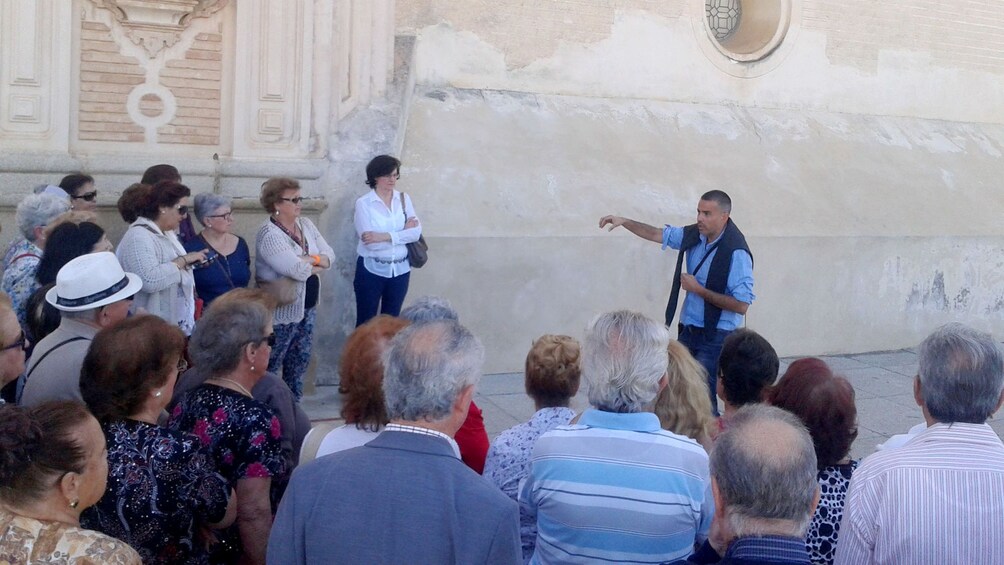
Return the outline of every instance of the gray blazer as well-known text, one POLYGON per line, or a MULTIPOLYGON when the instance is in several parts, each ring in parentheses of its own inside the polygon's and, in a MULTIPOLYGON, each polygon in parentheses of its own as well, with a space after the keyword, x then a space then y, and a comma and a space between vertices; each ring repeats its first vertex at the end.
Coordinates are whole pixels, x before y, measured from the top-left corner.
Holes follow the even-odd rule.
POLYGON ((385 431, 364 446, 325 456, 299 468, 294 474, 276 515, 268 545, 267 562, 271 565, 300 564, 473 564, 514 564, 522 562, 518 526, 518 505, 456 458, 450 445, 441 438, 400 431, 385 431))

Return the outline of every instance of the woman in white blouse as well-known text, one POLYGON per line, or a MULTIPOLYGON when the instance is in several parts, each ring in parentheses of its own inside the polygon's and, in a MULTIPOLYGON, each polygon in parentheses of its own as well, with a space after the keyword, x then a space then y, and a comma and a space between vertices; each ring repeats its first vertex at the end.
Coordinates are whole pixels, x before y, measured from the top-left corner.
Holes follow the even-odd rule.
POLYGON ((267 180, 262 186, 260 202, 270 216, 259 228, 256 238, 255 276, 260 286, 268 282, 281 302, 274 313, 274 327, 275 341, 269 361, 268 372, 280 374, 298 402, 302 396, 302 379, 309 365, 319 291, 318 273, 331 267, 334 257, 334 252, 311 221, 301 217, 302 201, 299 183, 294 178, 274 177, 267 180), (284 285, 290 292, 277 290, 284 285))
POLYGON ((400 174, 400 161, 392 156, 380 155, 371 160, 366 169, 367 183, 372 190, 355 201, 354 223, 359 239, 357 249, 358 257, 353 285, 356 298, 357 312, 356 327, 361 325, 379 313, 398 316, 408 289, 410 273, 406 244, 417 241, 422 233, 420 224, 409 196, 394 189, 400 174))
POLYGON ((192 268, 205 260, 205 251, 187 253, 178 240, 176 231, 182 219, 188 215, 190 188, 175 181, 162 181, 152 186, 138 184, 129 199, 130 211, 136 218, 124 235, 115 253, 124 271, 138 275, 143 283, 141 291, 135 295, 133 309, 142 309, 180 327, 186 336, 190 335, 194 327, 194 280, 192 268))

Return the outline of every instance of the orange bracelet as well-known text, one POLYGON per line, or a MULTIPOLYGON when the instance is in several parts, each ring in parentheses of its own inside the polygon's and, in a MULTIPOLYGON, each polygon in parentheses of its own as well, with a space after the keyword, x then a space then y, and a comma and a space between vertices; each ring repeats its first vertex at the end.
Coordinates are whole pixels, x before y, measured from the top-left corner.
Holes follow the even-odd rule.
POLYGON ((316 266, 320 266, 321 264, 321 256, 319 255, 310 255, 313 260, 313 265, 316 266))

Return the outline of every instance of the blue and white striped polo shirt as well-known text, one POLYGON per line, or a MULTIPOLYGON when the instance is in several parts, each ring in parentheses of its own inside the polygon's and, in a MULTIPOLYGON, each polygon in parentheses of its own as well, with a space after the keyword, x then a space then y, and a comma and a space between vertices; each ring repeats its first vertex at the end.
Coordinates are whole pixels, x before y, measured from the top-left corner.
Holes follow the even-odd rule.
POLYGON ((707 453, 695 440, 660 429, 658 417, 650 413, 620 414, 588 409, 576 425, 562 426, 543 435, 536 443, 531 460, 531 471, 520 490, 520 503, 537 516, 538 534, 535 552, 531 563, 660 563, 687 558, 707 536, 714 510, 707 453))

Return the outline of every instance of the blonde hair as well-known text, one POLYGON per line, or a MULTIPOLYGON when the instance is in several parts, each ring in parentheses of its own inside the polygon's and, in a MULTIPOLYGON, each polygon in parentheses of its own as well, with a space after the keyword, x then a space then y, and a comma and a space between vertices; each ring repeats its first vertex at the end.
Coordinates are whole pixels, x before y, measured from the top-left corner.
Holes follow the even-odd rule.
POLYGON ((660 393, 656 401, 655 410, 663 429, 691 438, 708 447, 714 429, 714 422, 707 380, 707 372, 703 367, 679 341, 671 340, 668 347, 669 365, 667 373, 669 383, 660 393))

